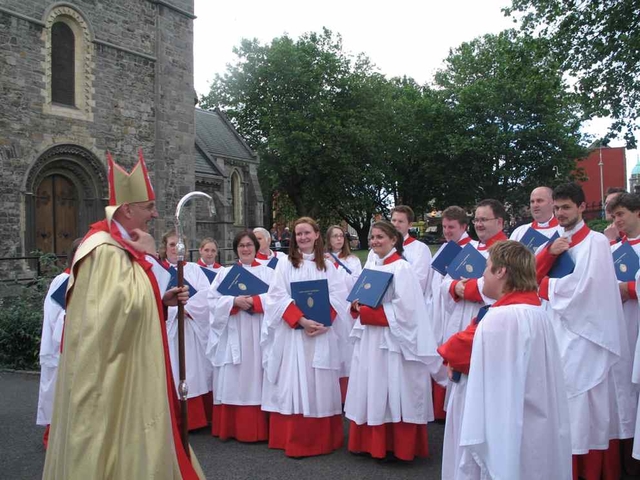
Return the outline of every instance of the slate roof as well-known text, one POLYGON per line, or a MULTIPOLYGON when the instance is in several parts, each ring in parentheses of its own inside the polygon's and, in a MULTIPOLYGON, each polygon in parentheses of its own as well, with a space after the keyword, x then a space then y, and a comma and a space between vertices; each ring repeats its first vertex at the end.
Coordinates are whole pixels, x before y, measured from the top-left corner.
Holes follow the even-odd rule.
MULTIPOLYGON (((249 147, 223 113, 217 109, 212 111, 207 111, 195 108, 196 144, 200 146, 210 157, 217 157, 217 156, 244 160, 257 161, 257 155, 249 147)), ((198 153, 198 149, 196 147, 196 167, 203 159, 197 159, 202 152, 198 153)))

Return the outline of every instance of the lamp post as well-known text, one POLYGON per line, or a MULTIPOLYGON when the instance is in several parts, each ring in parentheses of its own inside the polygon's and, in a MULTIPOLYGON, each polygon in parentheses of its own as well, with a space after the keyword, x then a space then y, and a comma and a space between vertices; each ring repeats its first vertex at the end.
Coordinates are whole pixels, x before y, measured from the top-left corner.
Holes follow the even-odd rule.
POLYGON ((600 183, 601 203, 601 218, 605 219, 604 189, 603 170, 602 146, 601 144, 599 147, 599 164, 598 162, 600 177, 600 183))

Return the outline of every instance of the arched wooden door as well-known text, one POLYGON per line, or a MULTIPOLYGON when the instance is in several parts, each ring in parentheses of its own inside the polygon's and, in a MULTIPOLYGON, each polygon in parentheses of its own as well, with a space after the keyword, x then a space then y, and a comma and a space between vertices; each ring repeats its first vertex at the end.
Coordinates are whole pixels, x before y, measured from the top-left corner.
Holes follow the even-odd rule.
POLYGON ((36 191, 35 206, 36 248, 45 253, 54 253, 58 255, 66 255, 70 252, 72 243, 78 235, 78 209, 79 205, 77 188, 69 179, 60 175, 54 174, 46 177, 42 180, 36 191))

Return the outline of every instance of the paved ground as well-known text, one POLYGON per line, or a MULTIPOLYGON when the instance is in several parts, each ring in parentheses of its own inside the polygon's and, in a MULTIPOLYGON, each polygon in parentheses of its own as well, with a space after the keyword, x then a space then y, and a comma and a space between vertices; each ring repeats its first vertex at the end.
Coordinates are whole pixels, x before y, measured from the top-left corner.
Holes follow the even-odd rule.
MULTIPOLYGON (((431 454, 429 459, 405 463, 384 464, 369 458, 350 455, 344 448, 330 455, 295 460, 285 457, 281 450, 269 450, 266 444, 247 445, 232 441, 222 442, 214 438, 206 431, 200 431, 191 435, 190 442, 208 478, 213 480, 270 479, 312 479, 335 480, 360 478, 370 480, 379 480, 391 478, 401 480, 417 479, 424 480, 440 479, 441 449, 444 425, 430 424, 428 429, 431 454)), ((34 375, 0 372, 0 480, 31 480, 40 478, 45 455, 41 440, 43 428, 35 425, 39 376, 34 375)))

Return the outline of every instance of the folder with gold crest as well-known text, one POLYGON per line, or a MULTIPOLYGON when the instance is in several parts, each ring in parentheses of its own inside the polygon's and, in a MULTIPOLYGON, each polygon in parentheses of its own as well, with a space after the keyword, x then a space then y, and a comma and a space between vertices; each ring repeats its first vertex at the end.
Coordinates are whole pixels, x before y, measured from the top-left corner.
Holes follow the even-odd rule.
POLYGON ((326 279, 320 279, 318 280, 290 282, 291 296, 295 304, 303 313, 305 318, 321 323, 325 326, 331 327, 331 307, 329 293, 328 283, 326 279))
POLYGON ((267 284, 242 266, 236 263, 230 270, 220 284, 217 289, 222 295, 233 296, 241 296, 245 295, 250 296, 259 295, 267 292, 269 288, 267 284))
POLYGON ((639 258, 633 247, 627 242, 625 242, 613 252, 613 260, 617 279, 621 282, 625 282, 634 281, 640 264, 639 258))
POLYGON ((347 301, 351 303, 356 300, 361 304, 374 308, 378 307, 392 280, 394 274, 377 270, 369 269, 364 269, 358 278, 354 286, 348 296, 347 301))
POLYGON ((478 278, 482 277, 486 264, 486 259, 473 245, 467 244, 450 263, 447 268, 447 272, 452 279, 459 280, 462 278, 478 278))

